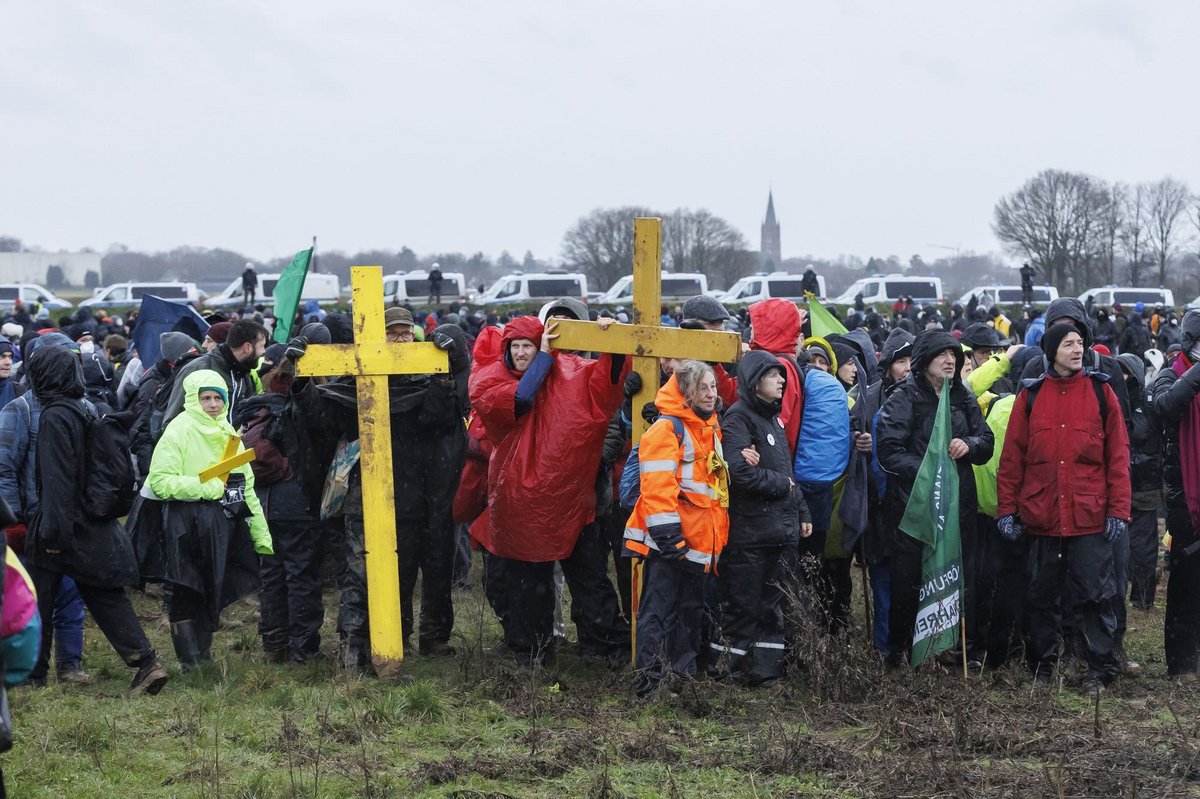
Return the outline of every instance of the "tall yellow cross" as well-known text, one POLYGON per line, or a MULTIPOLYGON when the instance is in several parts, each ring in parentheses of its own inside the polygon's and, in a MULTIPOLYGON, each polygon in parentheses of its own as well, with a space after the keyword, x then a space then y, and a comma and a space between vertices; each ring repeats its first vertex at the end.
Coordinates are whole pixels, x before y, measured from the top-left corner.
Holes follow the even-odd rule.
MULTIPOLYGON (((741 358, 741 337, 732 332, 688 330, 661 326, 661 218, 636 218, 634 222, 633 305, 633 325, 613 325, 604 331, 591 323, 559 319, 555 331, 558 335, 551 346, 567 350, 619 353, 633 356, 633 369, 642 377, 642 388, 633 402, 633 444, 637 444, 649 425, 641 416, 640 409, 654 400, 660 387, 659 358, 695 359, 709 362, 732 363, 741 358)), ((632 598, 634 647, 636 647, 636 622, 640 591, 641 559, 633 558, 632 598)))
POLYGON ((351 268, 354 345, 311 345, 297 363, 297 376, 352 376, 356 378, 358 423, 370 634, 373 659, 381 677, 391 673, 404 657, 395 516, 388 382, 388 375, 448 373, 448 355, 430 343, 391 343, 386 340, 382 272, 381 266, 351 268))

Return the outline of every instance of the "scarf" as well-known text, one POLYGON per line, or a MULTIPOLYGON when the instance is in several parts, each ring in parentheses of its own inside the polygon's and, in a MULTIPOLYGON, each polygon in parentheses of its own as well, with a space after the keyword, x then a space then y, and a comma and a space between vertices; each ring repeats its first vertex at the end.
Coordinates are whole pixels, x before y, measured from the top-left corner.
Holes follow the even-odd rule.
MULTIPOLYGON (((1193 399, 1187 411, 1182 418, 1179 431, 1179 446, 1183 488, 1190 518, 1194 529, 1200 529, 1200 396, 1193 399)), ((1182 376, 1192 364, 1186 354, 1180 353, 1173 363, 1172 368, 1177 376, 1182 376)))

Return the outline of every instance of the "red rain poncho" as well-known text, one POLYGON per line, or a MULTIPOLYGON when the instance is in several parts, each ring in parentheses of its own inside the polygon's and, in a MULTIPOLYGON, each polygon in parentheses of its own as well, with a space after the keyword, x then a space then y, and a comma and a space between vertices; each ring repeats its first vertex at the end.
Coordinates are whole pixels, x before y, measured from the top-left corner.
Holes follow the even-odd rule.
POLYGON ((540 344, 543 327, 535 317, 520 317, 505 326, 501 359, 474 372, 470 382, 470 402, 487 431, 493 449, 488 469, 488 508, 471 527, 472 538, 491 553, 506 558, 530 562, 556 561, 569 557, 584 526, 594 520, 596 478, 608 423, 623 401, 622 387, 629 360, 615 384, 611 379, 611 355, 593 360, 563 352, 553 352, 555 362, 537 394, 531 409, 518 419, 515 414, 515 396, 521 373, 509 367, 506 354, 511 341, 524 338, 540 344))

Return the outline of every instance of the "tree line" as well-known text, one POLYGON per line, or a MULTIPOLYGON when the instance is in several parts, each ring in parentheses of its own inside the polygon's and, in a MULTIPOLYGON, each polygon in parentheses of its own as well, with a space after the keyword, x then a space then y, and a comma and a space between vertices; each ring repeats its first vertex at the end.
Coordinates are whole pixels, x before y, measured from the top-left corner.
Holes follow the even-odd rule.
POLYGON ((1169 176, 1157 181, 1132 184, 1119 181, 1111 182, 1084 173, 1047 169, 1026 181, 1022 187, 997 201, 993 214, 992 230, 1008 252, 1029 260, 1047 281, 1062 291, 1077 293, 1095 285, 1126 284, 1137 286, 1160 286, 1187 291, 1200 276, 1200 195, 1193 194, 1184 182, 1169 176))

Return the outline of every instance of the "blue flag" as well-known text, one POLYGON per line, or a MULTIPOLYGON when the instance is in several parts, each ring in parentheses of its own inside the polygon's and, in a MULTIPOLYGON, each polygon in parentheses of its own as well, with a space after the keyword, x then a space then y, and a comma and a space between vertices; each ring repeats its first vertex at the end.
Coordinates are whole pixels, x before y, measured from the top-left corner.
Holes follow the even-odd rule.
POLYGON ((181 332, 193 339, 198 347, 210 326, 190 305, 166 300, 148 294, 143 297, 132 337, 143 367, 148 370, 161 359, 159 336, 166 332, 181 332))

